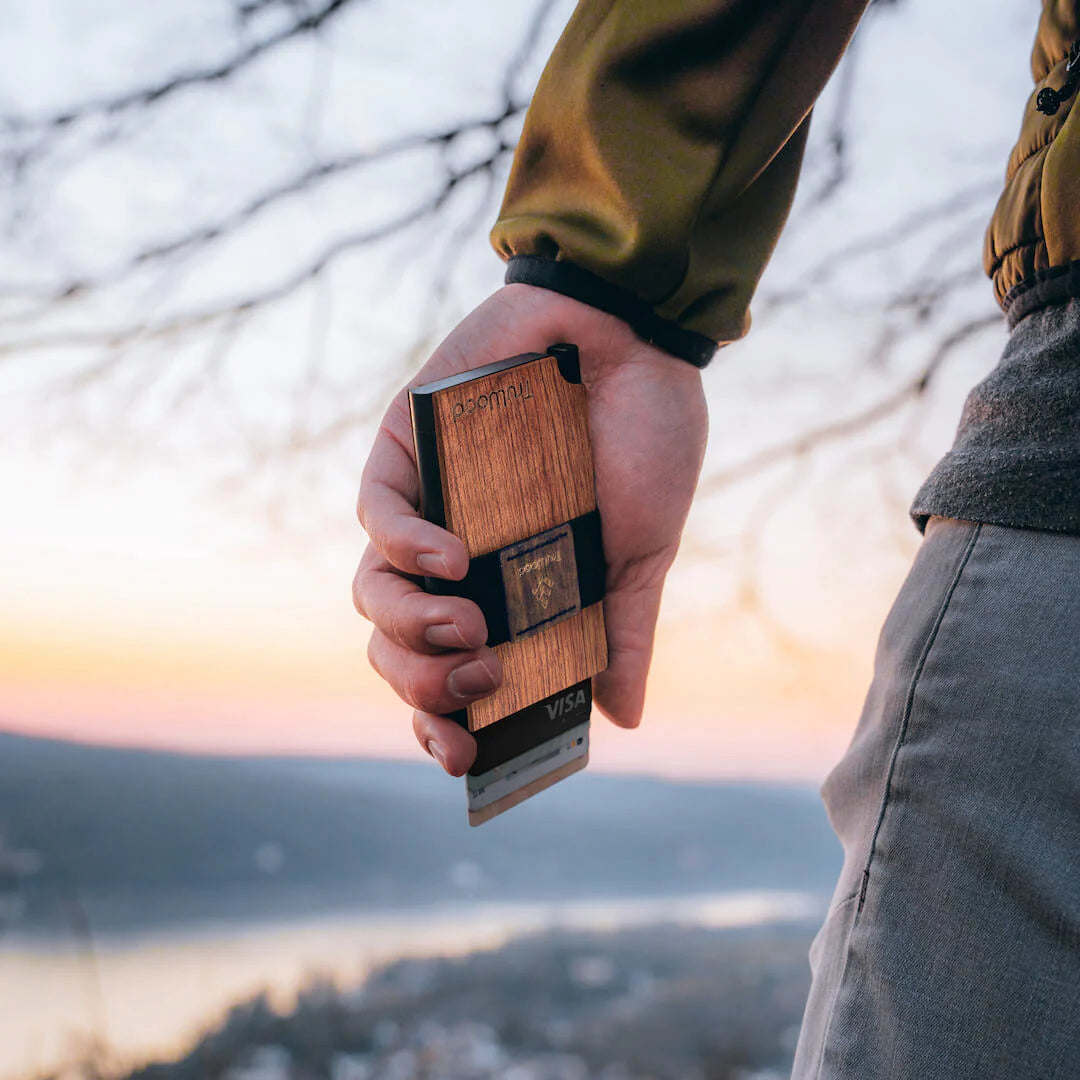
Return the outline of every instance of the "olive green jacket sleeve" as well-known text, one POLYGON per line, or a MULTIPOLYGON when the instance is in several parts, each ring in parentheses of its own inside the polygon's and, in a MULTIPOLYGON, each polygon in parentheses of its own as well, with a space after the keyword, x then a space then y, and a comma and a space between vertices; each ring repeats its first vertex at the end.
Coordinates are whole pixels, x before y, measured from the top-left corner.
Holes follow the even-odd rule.
POLYGON ((805 145, 811 108, 851 38, 867 0, 581 0, 547 64, 527 116, 492 242, 509 264, 506 278, 558 289, 628 318, 642 336, 695 363, 705 364, 717 345, 737 339, 749 329, 749 302, 790 210, 805 145))

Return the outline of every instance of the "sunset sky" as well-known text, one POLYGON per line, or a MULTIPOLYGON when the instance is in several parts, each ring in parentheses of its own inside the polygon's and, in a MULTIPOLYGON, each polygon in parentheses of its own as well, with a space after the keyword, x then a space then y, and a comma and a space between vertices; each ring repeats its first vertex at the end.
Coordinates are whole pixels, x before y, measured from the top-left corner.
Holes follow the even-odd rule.
MULTIPOLYGON (((371 426, 361 424, 340 457, 333 449, 303 465, 321 477, 317 492, 295 482, 288 523, 273 525, 258 497, 221 484, 244 467, 234 444, 223 455, 221 430, 210 407, 157 438, 130 432, 102 443, 40 404, 47 363, 15 355, 6 365, 0 396, 0 502, 0 728, 81 739, 221 752, 346 753, 418 757, 406 709, 372 675, 365 661, 367 628, 351 609, 349 581, 365 540, 353 517, 353 493, 371 426)), ((885 436, 829 450, 800 469, 772 471, 702 499, 668 594, 644 726, 631 734, 595 724, 594 767, 685 775, 821 779, 850 736, 867 683, 876 632, 918 540, 902 511, 926 468, 947 445, 966 389, 994 360, 1001 336, 987 335, 958 360, 921 414, 900 416, 885 436), (738 539, 755 521, 764 495, 776 498, 753 552, 738 539), (868 462, 885 448, 897 458, 885 469, 894 499, 868 462), (760 604, 739 604, 751 578, 760 588, 760 604)), ((789 287, 828 245, 872 232, 947 190, 1000 176, 1028 86, 1029 5, 1017 4, 986 41, 974 0, 943 10, 931 0, 913 0, 901 15, 882 14, 863 44, 853 124, 860 137, 847 193, 819 214, 797 218, 765 286, 789 287), (945 82, 972 91, 962 138, 938 100, 945 82), (935 72, 934 79, 896 78, 917 69, 935 72)), ((823 314, 813 303, 761 323, 749 341, 727 351, 706 375, 713 414, 709 469, 716 470, 783 440, 802 425, 864 405, 899 380, 916 352, 900 357, 901 370, 872 371, 859 362, 874 325, 874 284, 859 277, 848 283, 852 312, 823 314), (820 370, 835 376, 821 387, 810 380, 820 370)), ((402 103, 409 70, 444 31, 434 3, 416 5, 410 18, 430 36, 403 54, 385 4, 334 40, 335 55, 353 49, 337 69, 323 130, 343 114, 359 137, 377 140, 398 130, 428 130, 452 91, 465 95, 500 72, 476 67, 496 36, 520 26, 531 5, 508 5, 500 28, 478 3, 455 26, 476 48, 427 67, 429 81, 402 103)), ((387 275, 378 264, 354 270, 326 349, 369 390, 369 403, 385 400, 410 309, 398 291, 365 305, 372 279, 387 275)), ((0 92, 26 112, 37 113, 70 96, 126 86, 108 57, 121 55, 135 72, 153 45, 183 26, 183 4, 146 5, 147 35, 138 50, 104 22, 96 55, 54 85, 7 75, 0 92)), ((285 306, 274 324, 254 329, 239 350, 260 381, 236 384, 252 415, 271 426, 281 407, 266 386, 296 367, 309 332, 309 311, 285 306)), ((57 187, 67 214, 87 227, 72 251, 125 243, 131 222, 101 174, 76 198, 57 187), (87 189, 101 197, 92 214, 87 189)), ((280 221, 198 279, 209 293, 262 270, 266 255, 304 226, 280 221)), ((499 281, 500 265, 485 249, 481 227, 463 266, 457 301, 466 307, 499 281)), ((29 51, 76 56, 79 30, 45 20, 4 27, 22 34, 29 51)), ((870 269, 878 281, 925 253, 898 251, 870 269)), ((993 203, 981 200, 965 239, 977 264, 981 214, 993 203)), ((382 178, 387 201, 412 183, 407 173, 382 178)), ((164 206, 173 196, 163 174, 158 190, 138 189, 164 206)), ((18 280, 21 255, 6 254, 4 279, 18 280)), ((93 410, 115 408, 118 429, 126 419, 119 393, 93 410)), ((350 197, 339 191, 319 211, 334 216, 350 197)), ((274 142, 253 138, 253 162, 274 142)), ((227 141, 238 131, 222 118, 217 134, 227 141)), ((981 282, 972 296, 988 305, 989 285, 981 282)), ((376 213, 381 195, 370 192, 365 212, 376 213)), ((189 216, 197 205, 188 191, 181 202, 189 216)))
MULTIPOLYGON (((18 506, 23 525, 3 545, 5 567, 0 598, 5 617, 0 639, 3 728, 83 739, 202 750, 415 755, 407 709, 370 673, 365 658, 367 627, 351 609, 348 584, 363 535, 355 529, 355 552, 345 542, 314 564, 258 523, 234 519, 199 488, 199 479, 157 465, 116 478, 93 474, 80 484, 64 469, 8 455, 0 472, 0 494, 6 506, 18 506)), ((841 746, 867 676, 868 649, 784 650, 752 619, 720 615, 676 595, 711 568, 690 556, 675 578, 672 603, 663 623, 646 724, 637 732, 608 731, 598 723, 596 761, 599 766, 674 773, 815 775, 841 746)), ((871 603, 852 621, 871 628, 875 615, 871 603)))

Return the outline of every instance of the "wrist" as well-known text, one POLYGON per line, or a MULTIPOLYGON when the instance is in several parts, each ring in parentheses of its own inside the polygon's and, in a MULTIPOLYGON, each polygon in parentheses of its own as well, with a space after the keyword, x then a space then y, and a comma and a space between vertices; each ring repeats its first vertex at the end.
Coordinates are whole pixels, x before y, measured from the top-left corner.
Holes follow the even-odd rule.
POLYGON ((624 320, 571 297, 533 285, 515 283, 504 286, 493 295, 491 302, 501 309, 499 319, 506 328, 513 326, 517 341, 529 343, 519 347, 529 350, 541 350, 560 341, 578 346, 581 375, 587 386, 597 386, 618 373, 640 380, 659 379, 672 385, 692 384, 701 387, 702 370, 644 340, 624 320))
POLYGON ((509 285, 521 284, 544 289, 573 299, 617 318, 631 328, 641 340, 697 368, 704 368, 711 360, 717 349, 717 343, 710 338, 657 315, 650 304, 630 292, 569 261, 553 259, 535 255, 515 255, 509 259, 504 280, 509 285))

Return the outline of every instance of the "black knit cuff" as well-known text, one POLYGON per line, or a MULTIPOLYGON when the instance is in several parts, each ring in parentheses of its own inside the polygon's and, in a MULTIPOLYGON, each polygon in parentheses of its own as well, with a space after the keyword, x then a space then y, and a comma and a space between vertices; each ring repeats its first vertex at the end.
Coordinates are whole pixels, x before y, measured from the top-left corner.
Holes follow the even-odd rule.
POLYGON ((1002 301, 1002 305, 1007 316, 1009 329, 1014 329, 1019 321, 1033 312, 1080 296, 1080 261, 1074 261, 1066 264, 1041 270, 1010 289, 1002 301))
POLYGON ((506 284, 522 283, 547 289, 567 296, 619 318, 628 324, 641 339, 699 368, 703 368, 710 362, 718 347, 716 342, 704 335, 686 329, 657 315, 651 307, 632 293, 572 263, 533 255, 517 255, 509 259, 504 280, 506 284))

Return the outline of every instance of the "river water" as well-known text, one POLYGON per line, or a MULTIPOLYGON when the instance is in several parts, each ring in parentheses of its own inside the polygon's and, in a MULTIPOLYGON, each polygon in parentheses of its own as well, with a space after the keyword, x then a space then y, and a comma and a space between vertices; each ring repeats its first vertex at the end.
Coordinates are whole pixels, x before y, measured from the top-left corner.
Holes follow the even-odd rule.
POLYGON ((307 980, 318 974, 342 986, 357 984, 374 966, 401 957, 445 955, 498 946, 514 936, 557 928, 600 932, 664 922, 720 927, 740 927, 814 918, 822 912, 821 898, 798 892, 742 892, 647 900, 627 899, 537 904, 456 904, 401 912, 355 913, 243 925, 206 923, 173 931, 98 939, 91 951, 66 940, 0 939, 0 1079, 17 1080, 76 1057, 88 1040, 99 1039, 111 1048, 118 1062, 131 1063, 178 1053, 231 1004, 264 989, 276 1005, 286 1008, 307 980))

